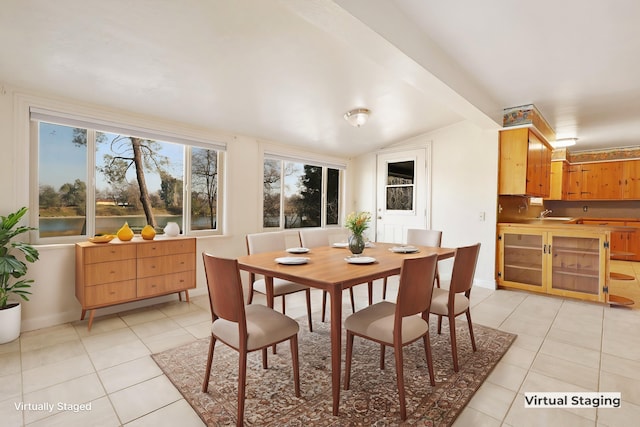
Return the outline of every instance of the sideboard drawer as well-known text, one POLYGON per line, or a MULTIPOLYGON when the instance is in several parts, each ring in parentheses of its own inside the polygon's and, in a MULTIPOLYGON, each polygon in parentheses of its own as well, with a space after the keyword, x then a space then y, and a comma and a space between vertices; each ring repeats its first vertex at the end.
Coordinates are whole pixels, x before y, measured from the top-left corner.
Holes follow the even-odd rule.
POLYGON ((123 260, 89 264, 85 266, 85 285, 90 286, 113 282, 118 282, 136 278, 136 263, 134 259, 127 259, 123 260))
POLYGON ((128 280, 128 281, 109 283, 95 286, 87 287, 85 291, 86 305, 87 307, 108 305, 115 303, 128 301, 136 297, 136 280, 128 280))
POLYGON ((129 244, 122 244, 105 243, 85 249, 84 253, 84 263, 87 264, 100 263, 108 261, 113 261, 129 259, 136 257, 136 246, 129 244))

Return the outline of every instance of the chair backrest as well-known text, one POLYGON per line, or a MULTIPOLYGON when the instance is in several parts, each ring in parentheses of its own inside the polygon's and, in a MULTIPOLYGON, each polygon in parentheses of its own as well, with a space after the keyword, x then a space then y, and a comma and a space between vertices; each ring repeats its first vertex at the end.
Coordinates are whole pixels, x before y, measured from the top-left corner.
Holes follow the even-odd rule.
POLYGON ((472 286, 480 248, 480 243, 469 246, 456 248, 450 285, 450 300, 457 293, 464 293, 468 296, 472 286))
POLYGON ((269 232, 250 234, 246 235, 247 250, 248 254, 256 254, 265 252, 269 252, 281 250, 285 250, 287 248, 286 243, 286 238, 284 233, 280 231, 269 232))
POLYGON ((307 229, 303 229, 299 230, 300 240, 303 247, 309 248, 325 246, 328 246, 334 243, 342 241, 346 241, 348 235, 346 230, 337 228, 311 228, 307 229))
POLYGON ((407 229, 407 244, 434 247, 440 247, 442 238, 442 231, 436 230, 414 229, 407 229))
POLYGON ((243 291, 237 260, 220 258, 203 252, 203 259, 208 290, 211 311, 213 321, 219 318, 238 323, 242 334, 243 328, 246 332, 246 320, 244 304, 243 291))
POLYGON ((432 297, 437 261, 437 254, 434 254, 424 257, 403 260, 400 275, 397 299, 396 300, 396 324, 403 317, 425 312, 428 313, 430 308, 432 297))

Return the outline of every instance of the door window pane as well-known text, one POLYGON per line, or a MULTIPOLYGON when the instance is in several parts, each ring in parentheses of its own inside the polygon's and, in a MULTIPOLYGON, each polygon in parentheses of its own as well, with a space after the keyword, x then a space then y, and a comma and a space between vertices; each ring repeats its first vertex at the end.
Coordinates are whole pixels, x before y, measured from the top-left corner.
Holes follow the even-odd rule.
POLYGON ((409 211, 413 210, 414 200, 415 166, 415 161, 404 161, 388 163, 387 172, 386 205, 386 210, 402 210, 409 211))
POLYGON ((38 231, 40 237, 77 236, 86 234, 87 133, 86 129, 79 129, 61 125, 39 122, 39 218, 38 231))

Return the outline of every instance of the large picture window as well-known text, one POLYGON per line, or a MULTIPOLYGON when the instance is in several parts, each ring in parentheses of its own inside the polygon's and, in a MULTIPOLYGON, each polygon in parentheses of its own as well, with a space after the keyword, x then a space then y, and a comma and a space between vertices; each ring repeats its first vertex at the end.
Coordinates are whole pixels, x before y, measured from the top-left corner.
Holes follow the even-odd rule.
POLYGON ((298 161, 265 156, 264 162, 263 185, 263 228, 293 228, 320 227, 339 224, 340 201, 341 193, 340 189, 342 169, 306 161, 298 161))
POLYGON ((39 239, 69 239, 97 234, 113 234, 126 222, 137 232, 149 223, 160 234, 168 222, 178 222, 183 233, 204 232, 217 234, 220 230, 220 214, 219 174, 221 155, 220 144, 205 149, 205 144, 190 145, 188 140, 177 138, 153 138, 148 135, 137 136, 124 130, 101 129, 99 122, 94 128, 83 121, 32 112, 32 130, 37 138, 38 162, 38 227, 39 239))

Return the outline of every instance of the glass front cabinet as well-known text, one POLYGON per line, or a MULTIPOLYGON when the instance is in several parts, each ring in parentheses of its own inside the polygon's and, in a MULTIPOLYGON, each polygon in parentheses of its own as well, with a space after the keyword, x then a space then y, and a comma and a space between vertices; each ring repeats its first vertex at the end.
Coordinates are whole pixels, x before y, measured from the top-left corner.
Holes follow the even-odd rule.
POLYGON ((498 226, 498 266, 497 279, 499 287, 507 287, 592 301, 604 302, 608 289, 609 231, 600 229, 590 230, 570 228, 549 228, 506 224, 498 226))

